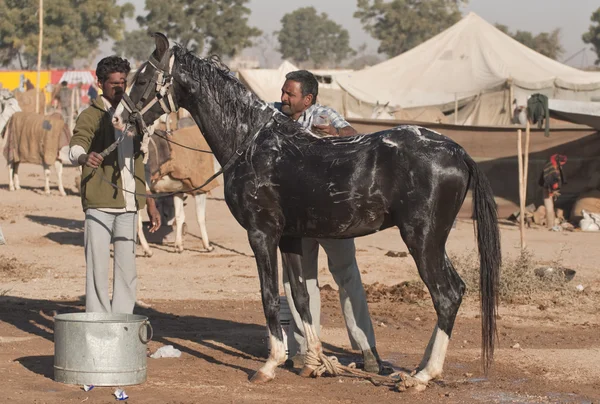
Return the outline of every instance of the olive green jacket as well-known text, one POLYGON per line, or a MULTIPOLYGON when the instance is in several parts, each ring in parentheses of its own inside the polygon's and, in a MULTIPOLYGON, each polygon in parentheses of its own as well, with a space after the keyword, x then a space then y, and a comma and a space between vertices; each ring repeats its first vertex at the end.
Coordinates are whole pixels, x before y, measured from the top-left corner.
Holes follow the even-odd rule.
MULTIPOLYGON (((81 198, 84 211, 89 208, 125 208, 126 204, 122 189, 122 182, 118 160, 118 153, 116 148, 112 153, 105 157, 101 165, 94 174, 93 169, 84 165, 82 169, 81 186, 81 198), (117 187, 113 187, 111 183, 117 187)), ((81 146, 88 154, 93 151, 100 153, 110 146, 115 140, 115 133, 110 114, 104 108, 102 97, 97 97, 90 106, 81 113, 77 119, 73 135, 70 142, 70 147, 77 145, 81 146)), ((140 150, 140 141, 137 136, 134 140, 134 174, 136 189, 136 202, 138 210, 144 208, 146 203, 146 189, 143 154, 140 150)))

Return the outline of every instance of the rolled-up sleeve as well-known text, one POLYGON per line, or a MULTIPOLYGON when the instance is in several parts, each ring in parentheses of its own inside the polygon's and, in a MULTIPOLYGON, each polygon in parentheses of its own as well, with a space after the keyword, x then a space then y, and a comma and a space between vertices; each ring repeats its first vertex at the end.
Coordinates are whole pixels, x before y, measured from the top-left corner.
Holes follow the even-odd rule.
POLYGON ((72 164, 75 165, 79 165, 79 164, 78 160, 80 156, 86 154, 86 153, 85 149, 81 146, 79 145, 75 145, 69 148, 69 158, 72 164))

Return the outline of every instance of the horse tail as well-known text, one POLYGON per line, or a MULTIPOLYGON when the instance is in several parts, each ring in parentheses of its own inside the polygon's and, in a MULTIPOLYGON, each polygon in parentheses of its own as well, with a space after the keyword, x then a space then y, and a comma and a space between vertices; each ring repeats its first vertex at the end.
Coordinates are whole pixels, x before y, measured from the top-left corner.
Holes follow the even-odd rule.
POLYGON ((482 326, 482 357, 483 367, 486 374, 493 361, 494 347, 497 335, 496 320, 499 298, 499 283, 501 260, 500 234, 497 219, 497 207, 490 184, 486 176, 469 156, 465 154, 465 161, 471 177, 471 184, 473 192, 473 216, 476 221, 476 231, 480 261, 480 298, 482 326))

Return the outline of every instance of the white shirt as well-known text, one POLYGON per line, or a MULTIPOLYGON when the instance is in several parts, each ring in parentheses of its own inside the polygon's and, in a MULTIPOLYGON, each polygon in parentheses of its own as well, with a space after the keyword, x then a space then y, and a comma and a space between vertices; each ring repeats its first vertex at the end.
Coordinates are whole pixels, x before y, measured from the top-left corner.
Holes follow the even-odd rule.
MULTIPOLYGON (((134 153, 133 137, 129 136, 125 136, 123 140, 117 147, 118 157, 118 164, 119 164, 124 196, 126 204, 126 208, 102 208, 97 210, 110 213, 136 212, 137 208, 135 194, 135 188, 134 165, 135 161, 133 157, 134 153)), ((74 165, 78 165, 78 158, 82 155, 87 153, 81 145, 75 145, 69 149, 69 158, 74 165)), ((111 119, 115 111, 108 100, 101 96, 103 101, 105 110, 110 113, 111 119)), ((122 136, 122 132, 115 128, 115 140, 122 136)))

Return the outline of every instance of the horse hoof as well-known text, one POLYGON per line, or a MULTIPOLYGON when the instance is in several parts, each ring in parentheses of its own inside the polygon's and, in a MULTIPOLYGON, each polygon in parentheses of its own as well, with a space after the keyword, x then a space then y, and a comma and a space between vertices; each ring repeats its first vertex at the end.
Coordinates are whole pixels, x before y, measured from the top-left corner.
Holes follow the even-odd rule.
POLYGON ((272 380, 274 378, 268 376, 264 373, 259 370, 250 378, 250 382, 254 383, 255 384, 264 384, 272 380))
POLYGON ((427 389, 427 383, 419 380, 407 374, 400 374, 401 381, 396 385, 396 389, 401 392, 421 392, 427 389))
POLYGON ((210 252, 214 251, 214 247, 212 246, 210 246, 206 248, 207 253, 208 252, 210 252))
POLYGON ((150 258, 153 256, 153 252, 151 251, 146 251, 145 252, 144 251, 145 257, 150 258))
POLYGON ((305 366, 300 370, 299 374, 301 377, 308 378, 312 377, 313 369, 307 366, 305 366))
POLYGON ((176 246, 175 248, 176 252, 180 254, 183 253, 184 250, 182 246, 176 246))

